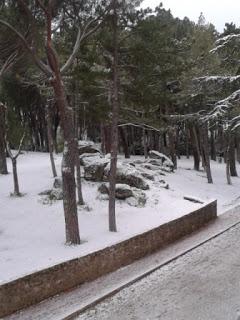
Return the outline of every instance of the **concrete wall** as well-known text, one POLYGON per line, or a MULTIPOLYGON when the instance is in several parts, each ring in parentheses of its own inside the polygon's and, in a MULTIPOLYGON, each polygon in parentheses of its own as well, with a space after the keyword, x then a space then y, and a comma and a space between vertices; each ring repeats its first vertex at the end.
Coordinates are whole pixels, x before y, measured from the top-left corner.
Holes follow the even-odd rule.
POLYGON ((213 219, 217 217, 217 203, 214 201, 199 209, 189 214, 172 221, 139 235, 133 237, 120 243, 88 255, 68 261, 41 271, 7 283, 0 286, 0 317, 10 314, 25 307, 35 304, 43 300, 56 294, 72 288, 85 282, 90 281, 115 270, 149 254, 174 241, 183 237, 200 228, 213 219))

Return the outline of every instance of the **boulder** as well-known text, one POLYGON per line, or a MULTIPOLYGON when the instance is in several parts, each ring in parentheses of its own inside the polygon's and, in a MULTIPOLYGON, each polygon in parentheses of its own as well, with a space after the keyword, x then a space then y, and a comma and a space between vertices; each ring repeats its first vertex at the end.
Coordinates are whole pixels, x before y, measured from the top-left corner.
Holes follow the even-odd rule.
MULTIPOLYGON (((116 184, 116 189, 115 194, 117 199, 124 200, 128 198, 133 196, 133 192, 130 186, 126 184, 116 184)), ((100 185, 98 189, 100 193, 105 194, 109 194, 109 185, 103 183, 103 184, 100 185)))
MULTIPOLYGON (((151 174, 153 175, 161 175, 165 176, 165 173, 161 171, 165 171, 167 170, 162 170, 165 168, 161 166, 161 167, 154 165, 150 163, 146 163, 142 165, 141 164, 140 171, 143 176, 145 175, 141 172, 144 172, 145 168, 149 173, 152 171, 153 171, 155 172, 151 174)), ((168 173, 170 170, 169 168, 168 173)))
POLYGON ((86 153, 90 154, 88 153, 95 154, 97 153, 101 154, 101 152, 97 146, 96 147, 92 141, 88 141, 80 140, 79 142, 78 140, 78 145, 79 155, 81 155, 85 153, 86 153))
POLYGON ((63 193, 62 189, 58 188, 54 188, 54 190, 53 188, 50 194, 49 197, 51 200, 63 200, 63 193))
POLYGON ((48 189, 46 190, 45 190, 39 193, 38 195, 43 196, 49 196, 51 194, 52 190, 53 189, 48 189))
POLYGON ((105 167, 108 165, 109 161, 108 159, 102 158, 94 158, 94 160, 89 163, 85 165, 84 170, 84 177, 86 180, 100 182, 98 181, 103 181, 104 171, 105 167))
MULTIPOLYGON (((169 158, 165 155, 164 154, 154 150, 150 150, 149 153, 150 160, 151 159, 156 159, 161 161, 161 166, 167 167, 171 169, 172 172, 174 168, 174 165, 170 158, 169 158)), ((155 163, 154 163, 155 165, 157 164, 155 163)))
POLYGON ((162 188, 169 189, 169 184, 164 181, 165 180, 160 180, 159 183, 160 183, 160 187, 162 188))
POLYGON ((154 181, 155 179, 155 177, 154 172, 153 174, 150 170, 146 170, 142 168, 139 168, 141 175, 145 178, 149 180, 154 181))
POLYGON ((146 195, 143 191, 136 188, 132 188, 133 194, 133 196, 128 198, 126 201, 130 206, 139 207, 144 207, 146 203, 147 199, 146 195))
POLYGON ((158 171, 160 169, 158 165, 155 165, 151 163, 146 163, 140 166, 142 166, 142 167, 152 171, 158 171))
POLYGON ((101 157, 101 154, 99 153, 84 153, 79 156, 80 160, 80 164, 83 166, 87 165, 95 161, 101 157))
MULTIPOLYGON (((118 163, 118 165, 116 175, 116 182, 122 184, 126 184, 130 186, 138 188, 138 189, 147 190, 149 189, 149 185, 141 174, 137 169, 129 165, 125 164, 118 163)), ((107 181, 109 176, 110 169, 110 165, 107 165, 104 171, 104 180, 107 181)))
POLYGON ((163 166, 162 160, 160 159, 149 159, 148 162, 148 164, 150 164, 154 166, 161 167, 163 166))
POLYGON ((109 193, 109 189, 106 183, 102 183, 98 188, 98 191, 102 194, 108 194, 109 193))

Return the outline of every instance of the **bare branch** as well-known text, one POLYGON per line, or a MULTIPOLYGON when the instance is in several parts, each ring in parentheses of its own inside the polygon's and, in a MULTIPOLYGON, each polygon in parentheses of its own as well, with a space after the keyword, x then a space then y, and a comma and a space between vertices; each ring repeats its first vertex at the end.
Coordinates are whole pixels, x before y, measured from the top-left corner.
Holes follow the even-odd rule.
POLYGON ((11 25, 7 22, 3 20, 0 19, 0 24, 4 26, 13 32, 21 41, 27 51, 28 52, 29 52, 35 63, 39 68, 42 72, 43 72, 48 76, 52 76, 52 73, 49 67, 40 60, 35 51, 35 48, 31 48, 23 35, 19 32, 11 25))
POLYGON ((104 20, 102 19, 106 13, 110 10, 110 7, 111 6, 107 7, 101 15, 96 18, 89 21, 86 25, 82 31, 80 27, 78 28, 78 32, 76 40, 72 53, 66 62, 60 70, 62 74, 66 72, 71 66, 73 62, 77 55, 79 49, 82 42, 83 41, 89 37, 99 29, 102 24, 104 20), (95 23, 97 23, 95 27, 93 27, 90 31, 89 28, 95 23))
POLYGON ((0 70, 0 79, 6 71, 13 65, 16 60, 17 54, 16 52, 15 52, 11 54, 5 62, 0 70))

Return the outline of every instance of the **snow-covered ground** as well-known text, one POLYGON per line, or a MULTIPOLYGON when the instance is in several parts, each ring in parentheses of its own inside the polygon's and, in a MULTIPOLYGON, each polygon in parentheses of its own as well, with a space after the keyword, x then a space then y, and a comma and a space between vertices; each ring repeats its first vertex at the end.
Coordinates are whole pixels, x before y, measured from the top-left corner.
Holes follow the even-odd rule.
MULTIPOLYGON (((13 191, 12 180, 12 174, 5 176, 0 176, 0 280, 1 284, 19 277, 75 257, 81 256, 113 244, 183 215, 201 206, 183 199, 183 195, 190 195, 202 199, 207 202, 212 199, 218 198, 218 208, 220 213, 240 203, 240 196, 239 192, 240 178, 234 178, 232 186, 227 185, 225 175, 225 165, 212 162, 212 169, 214 185, 207 184, 205 173, 192 170, 192 160, 183 159, 179 161, 178 170, 174 173, 167 174, 163 177, 170 187, 169 191, 160 187, 154 182, 150 182, 150 190, 146 191, 147 203, 144 208, 135 208, 122 201, 117 201, 117 233, 108 233, 108 202, 98 200, 97 183, 83 181, 83 197, 91 210, 79 209, 79 221, 82 244, 78 246, 66 246, 62 201, 58 201, 51 204, 44 204, 38 193, 52 187, 53 181, 51 174, 49 158, 48 154, 40 153, 25 153, 19 157, 18 166, 20 189, 26 195, 21 198, 12 198, 9 193, 13 191)), ((60 173, 61 156, 56 156, 57 168, 60 173)))

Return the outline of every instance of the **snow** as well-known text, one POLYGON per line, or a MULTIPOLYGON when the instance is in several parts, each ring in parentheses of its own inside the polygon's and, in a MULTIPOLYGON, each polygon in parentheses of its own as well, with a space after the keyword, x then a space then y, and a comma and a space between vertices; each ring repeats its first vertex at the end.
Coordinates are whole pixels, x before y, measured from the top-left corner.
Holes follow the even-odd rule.
MULTIPOLYGON (((62 201, 57 201, 50 204, 44 204, 43 198, 37 194, 52 187, 53 183, 49 155, 42 153, 30 153, 21 154, 18 160, 18 166, 20 191, 24 193, 24 197, 18 198, 9 197, 13 189, 12 174, 0 176, 0 283, 2 284, 28 274, 70 259, 88 254, 138 234, 186 214, 202 205, 182 199, 186 194, 201 198, 206 203, 217 197, 220 213, 236 205, 240 202, 239 190, 240 184, 239 178, 232 178, 233 185, 227 185, 225 175, 225 164, 212 163, 213 185, 207 184, 206 173, 192 170, 193 162, 186 159, 180 160, 178 170, 174 173, 166 174, 163 178, 169 185, 169 190, 161 188, 159 182, 149 181, 150 190, 145 191, 147 198, 146 206, 142 208, 132 207, 125 202, 118 200, 116 211, 118 233, 108 233, 108 202, 98 198, 99 193, 97 190, 99 183, 88 182, 83 179, 83 196, 87 206, 79 209, 79 221, 82 244, 78 246, 65 246, 65 233, 63 209, 62 201)), ((58 172, 60 172, 61 160, 61 155, 55 156, 58 172)), ((142 160, 141 156, 133 159, 142 160)))
POLYGON ((194 78, 193 81, 194 82, 215 82, 219 83, 224 82, 234 82, 239 80, 240 78, 240 76, 205 76, 203 77, 194 78))
POLYGON ((215 43, 216 47, 211 50, 210 49, 210 53, 215 53, 222 49, 225 49, 226 46, 233 41, 239 41, 240 37, 240 35, 238 34, 232 34, 228 35, 224 37, 218 39, 215 43))

